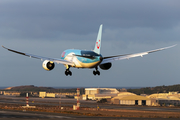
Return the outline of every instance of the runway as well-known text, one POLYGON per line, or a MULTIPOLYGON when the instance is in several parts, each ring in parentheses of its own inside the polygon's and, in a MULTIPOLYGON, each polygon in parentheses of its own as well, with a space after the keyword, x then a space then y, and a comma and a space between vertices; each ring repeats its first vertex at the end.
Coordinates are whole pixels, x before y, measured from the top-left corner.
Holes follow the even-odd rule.
MULTIPOLYGON (((120 105, 106 104, 96 104, 98 103, 95 101, 88 101, 81 100, 80 99, 81 107, 96 108, 97 108, 97 105, 101 108, 104 109, 116 109, 133 110, 138 110, 155 111, 164 111, 175 112, 179 112, 180 110, 180 108, 168 107, 160 107, 142 106, 124 106, 120 105)), ((60 98, 62 99, 56 98, 29 98, 29 104, 33 106, 36 105, 43 105, 58 106, 60 105, 66 107, 71 107, 77 103, 77 101, 76 99, 68 98, 60 98), (33 104, 32 102, 33 100, 33 104), (61 101, 61 105, 60 103, 61 101)), ((8 103, 24 105, 26 104, 25 97, 21 97, 9 96, 0 95, 0 103, 8 103)))
POLYGON ((51 118, 56 119, 71 119, 71 117, 56 115, 48 115, 46 114, 48 113, 44 114, 40 113, 42 114, 32 113, 27 112, 23 111, 25 112, 19 111, 20 112, 12 111, 0 111, 0 119, 8 118, 11 119, 13 118, 14 120, 14 118, 19 119, 17 118, 28 119, 53 119, 51 118))
MULTIPOLYGON (((112 117, 96 117, 80 116, 75 116, 64 114, 54 114, 50 113, 36 112, 17 111, 19 112, 15 111, 3 110, 0 110, 0 120, 17 120, 21 119, 26 120, 36 120, 34 119, 39 120, 166 120, 166 118, 128 118, 112 117)), ((179 120, 179 118, 175 119, 177 118, 170 118, 167 120, 179 120)))
POLYGON ((76 105, 77 103, 76 99, 68 98, 60 98, 62 99, 56 98, 29 98, 29 105, 31 106, 35 106, 38 108, 34 110, 28 110, 24 109, 23 110, 21 106, 25 106, 26 105, 26 101, 25 97, 21 97, 9 96, 0 95, 0 107, 1 105, 0 114, 0 119, 6 120, 15 119, 20 119, 20 118, 28 120, 37 119, 41 120, 40 119, 44 120, 49 119, 53 120, 60 119, 65 119, 72 120, 76 119, 85 120, 83 119, 90 120, 143 120, 163 120, 169 118, 173 118, 173 120, 179 119, 180 117, 180 108, 170 107, 161 107, 139 106, 127 106, 108 104, 97 103, 96 101, 84 101, 82 100, 80 101, 81 105, 81 109, 77 111, 73 111, 72 109, 73 105, 76 105), (100 110, 96 110, 98 105, 100 110), (63 110, 59 109, 63 106, 63 110), (143 111, 143 114, 139 113, 143 111), (127 117, 131 117, 132 118, 127 118, 127 117))

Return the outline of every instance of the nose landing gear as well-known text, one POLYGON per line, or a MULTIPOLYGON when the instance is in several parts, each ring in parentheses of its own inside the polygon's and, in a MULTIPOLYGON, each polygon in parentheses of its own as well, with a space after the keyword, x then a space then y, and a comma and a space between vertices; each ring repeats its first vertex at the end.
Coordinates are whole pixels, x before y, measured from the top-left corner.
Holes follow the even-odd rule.
POLYGON ((97 66, 95 69, 97 69, 92 72, 94 73, 92 74, 97 75, 95 74, 100 75, 100 71, 99 73, 97 66))

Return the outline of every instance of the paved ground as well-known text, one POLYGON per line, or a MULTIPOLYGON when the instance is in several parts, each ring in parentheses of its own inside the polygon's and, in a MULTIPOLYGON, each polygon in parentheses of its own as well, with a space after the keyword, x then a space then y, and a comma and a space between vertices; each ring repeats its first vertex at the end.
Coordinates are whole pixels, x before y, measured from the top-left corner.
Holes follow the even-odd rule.
MULTIPOLYGON (((180 108, 162 107, 155 107, 139 106, 123 106, 117 105, 101 104, 97 104, 96 102, 97 101, 87 101, 81 100, 80 103, 81 103, 81 107, 85 107, 96 108, 97 106, 98 105, 100 108, 109 109, 116 109, 133 110, 140 110, 157 111, 163 111, 176 112, 180 112, 180 108)), ((77 103, 77 101, 76 99, 66 98, 62 98, 61 100, 58 98, 29 98, 29 104, 33 106, 36 105, 44 105, 59 106, 60 101, 61 103, 61 105, 64 106, 71 107, 77 103), (34 101, 33 103, 31 102, 34 101)), ((0 95, 0 103, 12 103, 25 105, 26 100, 25 97, 21 97, 9 96, 0 95)))
MULTIPOLYGON (((164 118, 123 118, 107 117, 96 117, 80 116, 75 116, 67 114, 55 114, 51 113, 35 112, 17 111, 19 112, 15 111, 3 110, 0 110, 0 120, 20 120, 18 119, 27 120, 35 120, 33 119, 40 120, 167 120, 164 118)), ((168 118, 168 120, 179 120, 179 117, 178 119, 168 118)))
MULTIPOLYGON (((71 114, 51 113, 36 112, 24 111, 1 110, 0 110, 0 120, 9 120, 13 119, 17 120, 21 119, 26 120, 35 120, 33 119, 40 120, 49 120, 63 119, 72 120, 76 119, 81 120, 167 120, 164 118, 133 118, 113 117, 93 117, 71 114)), ((164 112, 171 112, 169 113, 176 112, 180 113, 180 108, 175 108, 167 107, 169 108, 163 107, 157 107, 137 106, 122 106, 118 105, 102 104, 98 104, 95 102, 97 101, 80 101, 81 103, 81 107, 96 108, 97 108, 97 104, 100 107, 100 108, 109 109, 114 109, 128 110, 128 111, 132 110, 136 110, 145 111, 149 113, 150 111, 152 112, 154 111, 159 112, 163 111, 164 112)), ((30 105, 34 105, 47 106, 47 105, 52 106, 59 106, 59 104, 60 102, 62 106, 71 106, 71 107, 76 104, 76 100, 75 99, 71 99, 63 98, 61 100, 58 98, 29 98, 30 102, 29 103, 30 105), (33 104, 32 102, 33 100, 33 104)), ((26 100, 25 97, 17 97, 0 95, 0 105, 9 104, 17 105, 18 106, 24 105, 26 104, 26 100)), ((168 118, 168 120, 179 120, 180 118, 168 118)), ((113 111, 113 115, 115 114, 113 111)), ((109 111, 108 113, 105 114, 109 114, 109 111)), ((123 115, 125 114, 123 113, 122 113, 123 115)))

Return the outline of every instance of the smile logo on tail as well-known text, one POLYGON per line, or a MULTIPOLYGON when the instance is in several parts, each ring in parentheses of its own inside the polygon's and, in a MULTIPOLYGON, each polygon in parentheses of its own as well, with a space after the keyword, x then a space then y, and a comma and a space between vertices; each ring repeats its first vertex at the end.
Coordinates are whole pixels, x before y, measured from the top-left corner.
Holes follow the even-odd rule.
MULTIPOLYGON (((98 42, 96 42, 97 49, 101 48, 100 47, 100 43, 98 45, 98 42)), ((100 40, 98 41, 100 42, 100 40)))
POLYGON ((63 52, 61 56, 61 57, 65 57, 64 56, 66 52, 63 52))

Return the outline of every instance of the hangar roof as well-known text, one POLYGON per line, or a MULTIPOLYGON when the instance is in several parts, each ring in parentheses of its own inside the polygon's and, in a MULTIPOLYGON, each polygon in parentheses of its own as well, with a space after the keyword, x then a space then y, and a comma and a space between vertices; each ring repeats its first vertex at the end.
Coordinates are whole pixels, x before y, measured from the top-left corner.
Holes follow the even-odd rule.
POLYGON ((116 90, 116 88, 85 88, 85 90, 98 90, 96 89, 103 90, 108 90, 113 89, 111 90, 116 90))
POLYGON ((118 96, 131 95, 136 95, 136 94, 128 92, 120 92, 119 91, 118 96))
POLYGON ((143 96, 135 95, 126 95, 122 96, 118 96, 113 98, 112 100, 116 99, 123 100, 151 100, 148 98, 143 96))

